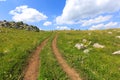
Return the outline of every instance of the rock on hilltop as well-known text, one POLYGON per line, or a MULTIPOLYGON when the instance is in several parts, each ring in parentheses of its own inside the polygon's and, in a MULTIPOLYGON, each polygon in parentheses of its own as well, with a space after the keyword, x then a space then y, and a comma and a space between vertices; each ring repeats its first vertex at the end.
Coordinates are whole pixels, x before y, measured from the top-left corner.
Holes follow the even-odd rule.
POLYGON ((39 28, 35 26, 26 24, 26 23, 21 22, 23 21, 18 22, 10 21, 3 20, 5 21, 0 21, 0 28, 3 28, 1 27, 5 28, 9 28, 20 29, 30 31, 34 31, 39 32, 39 28))

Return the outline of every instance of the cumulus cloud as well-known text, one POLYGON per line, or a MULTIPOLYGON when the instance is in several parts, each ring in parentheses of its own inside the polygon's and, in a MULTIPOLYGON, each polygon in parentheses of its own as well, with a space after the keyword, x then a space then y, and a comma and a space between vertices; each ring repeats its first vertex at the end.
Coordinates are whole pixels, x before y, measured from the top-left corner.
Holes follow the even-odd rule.
POLYGON ((47 21, 46 22, 45 21, 43 25, 45 26, 49 26, 53 24, 51 23, 53 22, 47 21))
POLYGON ((82 21, 82 26, 89 26, 90 25, 99 23, 107 21, 111 19, 113 17, 110 15, 106 16, 100 16, 96 18, 87 20, 82 20, 81 23, 82 21))
POLYGON ((104 29, 108 29, 112 28, 119 27, 119 24, 116 22, 110 22, 106 24, 102 24, 94 25, 93 26, 89 28, 89 30, 93 30, 104 29))
POLYGON ((71 30, 66 26, 57 26, 56 28, 60 30, 71 30))
POLYGON ((46 20, 47 18, 47 16, 37 10, 33 8, 30 8, 26 5, 21 5, 23 6, 16 7, 16 9, 10 11, 9 13, 14 16, 11 18, 15 21, 19 21, 28 22, 38 22, 42 20, 46 20))
POLYGON ((66 0, 66 4, 61 15, 57 17, 56 18, 56 23, 59 24, 73 24, 78 21, 85 18, 91 18, 97 16, 101 14, 108 13, 110 13, 120 10, 120 0, 66 0))
POLYGON ((5 0, 0 0, 1 1, 7 1, 5 0))

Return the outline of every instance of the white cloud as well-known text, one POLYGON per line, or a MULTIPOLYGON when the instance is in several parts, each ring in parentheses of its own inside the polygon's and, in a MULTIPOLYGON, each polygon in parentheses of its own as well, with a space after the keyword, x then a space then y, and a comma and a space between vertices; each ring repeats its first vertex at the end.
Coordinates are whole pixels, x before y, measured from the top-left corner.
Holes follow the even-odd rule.
POLYGON ((42 25, 47 26, 52 25, 52 22, 48 21, 47 21, 42 25))
POLYGON ((71 29, 66 26, 57 26, 56 28, 60 30, 69 30, 71 29))
POLYGON ((72 24, 80 20, 85 18, 89 18, 97 16, 101 14, 108 13, 110 13, 120 10, 120 0, 66 0, 66 4, 61 15, 57 17, 56 18, 56 23, 59 24, 72 24))
POLYGON ((93 26, 88 29, 90 30, 94 30, 103 29, 107 29, 112 28, 119 27, 119 24, 116 22, 110 22, 106 24, 102 24, 94 25, 93 26))
POLYGON ((87 20, 82 20, 81 23, 82 21, 82 26, 89 26, 90 25, 99 23, 107 21, 111 19, 113 17, 110 15, 106 16, 100 16, 96 18, 87 20))
POLYGON ((0 0, 1 1, 7 1, 5 0, 0 0))
POLYGON ((21 5, 23 6, 16 7, 16 9, 10 11, 9 13, 14 16, 13 17, 12 19, 15 21, 19 21, 28 22, 36 22, 47 19, 47 16, 33 8, 30 8, 26 5, 21 5))

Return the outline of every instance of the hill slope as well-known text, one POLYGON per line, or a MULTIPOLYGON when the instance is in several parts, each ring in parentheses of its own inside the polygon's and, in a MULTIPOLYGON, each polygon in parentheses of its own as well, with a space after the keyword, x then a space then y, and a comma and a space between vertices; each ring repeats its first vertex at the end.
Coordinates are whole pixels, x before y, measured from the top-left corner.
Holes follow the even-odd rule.
POLYGON ((24 75, 22 75, 22 71, 23 71, 26 64, 26 62, 28 58, 36 47, 38 45, 45 39, 50 35, 50 32, 38 32, 28 31, 22 30, 12 29, 4 28, 0 28, 0 80, 17 80, 22 79, 20 78, 24 75))

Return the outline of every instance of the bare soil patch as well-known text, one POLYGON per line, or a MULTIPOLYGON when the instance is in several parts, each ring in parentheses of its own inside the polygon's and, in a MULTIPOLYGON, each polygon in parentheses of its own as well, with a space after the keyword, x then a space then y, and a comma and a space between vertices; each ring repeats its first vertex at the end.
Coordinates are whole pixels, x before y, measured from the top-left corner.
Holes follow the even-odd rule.
POLYGON ((29 61, 28 64, 27 68, 25 72, 25 76, 24 76, 23 80, 37 80, 37 78, 39 71, 39 62, 40 64, 39 53, 40 53, 42 49, 45 45, 47 43, 48 39, 47 39, 43 41, 36 49, 32 54, 32 56, 29 61))

